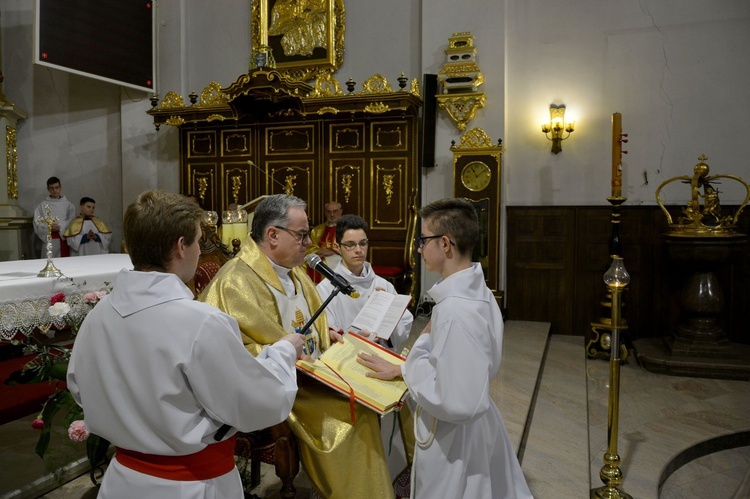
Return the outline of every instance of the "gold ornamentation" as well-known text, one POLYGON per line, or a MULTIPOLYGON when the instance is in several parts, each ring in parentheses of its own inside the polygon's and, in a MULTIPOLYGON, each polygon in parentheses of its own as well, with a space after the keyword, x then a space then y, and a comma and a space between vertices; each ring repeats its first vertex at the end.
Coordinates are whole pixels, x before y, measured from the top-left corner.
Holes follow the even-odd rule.
POLYGON ((317 114, 322 115, 327 113, 338 114, 339 110, 337 108, 330 106, 325 106, 320 108, 317 112, 317 114))
POLYGON ((239 204, 238 197, 242 182, 241 176, 237 175, 231 176, 232 184, 232 195, 235 204, 239 204))
POLYGON ((292 196, 294 195, 294 190, 296 186, 296 181, 297 175, 288 175, 285 177, 284 190, 285 194, 292 196))
POLYGON ((459 131, 463 131, 466 127, 467 123, 473 119, 477 111, 484 107, 486 98, 484 92, 477 92, 475 93, 436 95, 439 107, 447 112, 456 125, 459 131))
POLYGON ((393 89, 384 76, 380 74, 375 74, 364 82, 363 89, 360 93, 364 95, 373 94, 379 94, 392 93, 393 89))
POLYGON ((416 96, 416 97, 420 97, 419 82, 417 78, 413 78, 411 85, 410 93, 416 96))
POLYGON ((307 81, 326 71, 335 71, 343 64, 345 23, 345 13, 344 0, 277 0, 270 9, 268 0, 252 0, 251 9, 251 43, 253 47, 269 46, 279 44, 283 52, 274 54, 276 70, 293 81, 307 81), (274 37, 274 43, 269 43, 269 37, 274 37))
POLYGON ((394 184, 394 174, 387 174, 383 176, 383 186, 386 196, 386 204, 389 205, 391 204, 392 196, 394 192, 393 188, 394 184))
POLYGON ((162 100, 160 108, 165 109, 179 108, 184 107, 184 104, 182 96, 173 91, 169 91, 165 96, 166 97, 162 100))
POLYGON ((493 141, 486 133, 483 129, 477 127, 468 131, 462 135, 460 145, 451 147, 453 151, 461 149, 473 149, 490 148, 494 147, 493 141))
POLYGON ((374 103, 369 104, 364 108, 365 112, 376 114, 381 114, 386 112, 390 110, 390 106, 387 105, 382 102, 376 102, 378 103, 372 102, 374 103))
POLYGON ((672 178, 662 183, 656 190, 656 199, 657 203, 666 216, 669 226, 668 235, 678 237, 733 237, 739 234, 735 231, 741 212, 750 200, 750 185, 739 177, 727 174, 721 174, 709 176, 709 166, 704 162, 709 159, 702 154, 699 158, 699 163, 695 165, 693 176, 680 176, 672 178), (678 220, 674 222, 670 214, 661 201, 660 195, 662 188, 675 181, 682 181, 690 185, 691 197, 678 220), (732 214, 722 217, 718 189, 715 181, 721 178, 730 179, 743 185, 746 190, 746 196, 740 207, 732 214))
POLYGON ((221 92, 221 85, 216 82, 211 82, 201 93, 199 106, 203 107, 226 104, 228 101, 227 95, 221 92))
POLYGON ((18 183, 17 160, 17 153, 16 130, 13 126, 6 125, 6 154, 7 176, 7 194, 10 199, 18 199, 18 183))
POLYGON ((206 119, 207 122, 218 121, 223 121, 228 118, 218 114, 210 114, 206 119))
POLYGON ((314 90, 307 95, 308 98, 340 96, 344 95, 336 78, 329 73, 327 73, 319 76, 316 81, 314 90))
POLYGON ((348 174, 342 175, 342 188, 344 192, 344 201, 348 204, 352 190, 352 184, 353 174, 348 174))
POLYGON ((184 118, 177 116, 172 116, 166 120, 165 123, 170 126, 180 126, 184 124, 185 122, 184 118))
POLYGON ((208 182, 206 177, 202 177, 197 179, 198 189, 198 196, 202 206, 205 202, 205 198, 208 187, 208 182))

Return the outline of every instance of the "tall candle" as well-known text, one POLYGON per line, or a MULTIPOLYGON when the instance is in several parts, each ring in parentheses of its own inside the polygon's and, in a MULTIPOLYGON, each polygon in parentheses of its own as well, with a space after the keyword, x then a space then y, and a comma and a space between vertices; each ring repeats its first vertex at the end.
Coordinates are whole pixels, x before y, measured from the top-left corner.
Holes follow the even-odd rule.
POLYGON ((622 193, 622 170, 621 166, 622 142, 622 128, 621 113, 612 113, 612 162, 611 185, 611 193, 612 197, 621 197, 622 193))

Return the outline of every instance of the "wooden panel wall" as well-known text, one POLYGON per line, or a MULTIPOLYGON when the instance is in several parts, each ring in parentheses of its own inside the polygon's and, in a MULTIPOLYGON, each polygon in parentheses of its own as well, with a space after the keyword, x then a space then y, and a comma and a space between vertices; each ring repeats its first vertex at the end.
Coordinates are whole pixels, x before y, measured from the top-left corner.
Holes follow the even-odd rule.
MULTIPOLYGON (((602 278, 609 265, 608 246, 611 230, 610 207, 507 207, 508 248, 506 305, 509 319, 552 322, 552 333, 572 335, 586 335, 592 321, 602 315, 600 302, 604 300, 607 291, 602 278)), ((668 335, 680 322, 679 292, 687 273, 669 258, 662 236, 666 228, 666 218, 657 206, 630 206, 625 205, 622 210, 620 229, 625 266, 631 275, 631 282, 623 297, 624 304, 623 315, 630 326, 625 340, 668 335)), ((721 321, 733 342, 750 343, 750 331, 744 311, 750 308, 750 250, 741 259, 721 269, 719 273, 727 303, 721 321)), ((740 231, 750 234, 750 215, 746 212, 741 215, 740 231)), ((733 207, 722 207, 728 213, 733 207)))

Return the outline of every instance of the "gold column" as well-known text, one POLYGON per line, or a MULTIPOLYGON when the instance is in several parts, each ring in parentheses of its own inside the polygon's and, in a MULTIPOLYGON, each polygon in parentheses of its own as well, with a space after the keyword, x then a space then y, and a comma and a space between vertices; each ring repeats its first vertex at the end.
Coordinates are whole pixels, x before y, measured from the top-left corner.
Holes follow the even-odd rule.
POLYGON ((622 484, 623 475, 619 466, 621 457, 617 454, 619 402, 620 368, 621 359, 620 354, 621 312, 621 294, 630 282, 630 277, 625 268, 621 257, 614 257, 611 266, 604 275, 604 281, 607 286, 612 297, 612 306, 611 319, 612 323, 609 390, 608 403, 608 447, 603 457, 604 465, 600 471, 600 477, 605 486, 592 489, 590 493, 590 498, 607 499, 632 499, 632 496, 617 488, 622 484))

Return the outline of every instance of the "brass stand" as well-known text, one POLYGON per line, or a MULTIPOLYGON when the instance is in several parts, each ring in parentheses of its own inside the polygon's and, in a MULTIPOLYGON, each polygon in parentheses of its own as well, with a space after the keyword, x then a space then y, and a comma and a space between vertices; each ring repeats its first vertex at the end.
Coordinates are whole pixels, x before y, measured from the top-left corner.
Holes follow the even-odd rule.
POLYGON ((621 309, 621 294, 629 282, 629 277, 622 263, 622 258, 616 257, 613 261, 612 265, 605 275, 605 280, 612 297, 612 306, 611 323, 612 323, 609 390, 608 403, 608 447, 603 457, 604 465, 600 471, 600 477, 605 486, 591 489, 589 498, 610 499, 632 499, 632 496, 617 488, 622 483, 623 475, 619 466, 620 457, 617 453, 619 401, 620 367, 621 360, 620 355, 621 309), (621 269, 620 273, 615 269, 618 265, 621 269))

